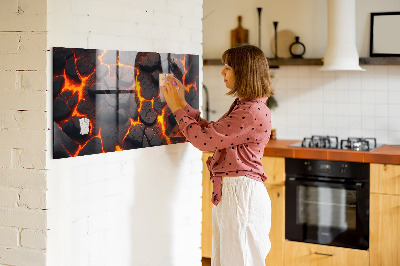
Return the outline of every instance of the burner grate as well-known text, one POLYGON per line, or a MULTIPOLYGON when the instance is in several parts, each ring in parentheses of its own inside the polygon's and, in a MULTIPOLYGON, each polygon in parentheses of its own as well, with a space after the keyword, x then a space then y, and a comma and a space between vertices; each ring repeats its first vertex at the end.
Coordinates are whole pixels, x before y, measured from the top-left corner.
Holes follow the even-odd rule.
POLYGON ((310 138, 304 138, 302 142, 302 147, 315 148, 323 148, 338 149, 338 137, 334 136, 322 136, 314 135, 310 138))
POLYGON ((376 138, 347 138, 349 139, 345 139, 341 140, 341 149, 348 150, 364 151, 368 151, 372 149, 375 149, 377 146, 376 138))

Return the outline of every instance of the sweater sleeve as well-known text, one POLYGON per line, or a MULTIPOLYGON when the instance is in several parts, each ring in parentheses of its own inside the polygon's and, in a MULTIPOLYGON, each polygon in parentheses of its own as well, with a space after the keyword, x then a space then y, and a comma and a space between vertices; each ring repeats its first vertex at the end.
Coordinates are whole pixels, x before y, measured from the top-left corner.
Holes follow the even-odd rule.
POLYGON ((262 125, 257 125, 257 121, 251 111, 242 109, 235 109, 228 115, 222 118, 217 122, 211 122, 206 125, 202 125, 192 117, 187 114, 184 110, 180 109, 175 111, 174 115, 179 124, 179 128, 181 132, 192 144, 194 146, 202 151, 207 151, 231 147, 253 141, 253 136, 256 131, 254 127, 262 125))
MULTIPOLYGON (((187 104, 184 110, 184 113, 195 120, 196 121, 197 121, 200 126, 204 127, 209 125, 209 122, 206 120, 200 117, 200 111, 195 109, 188 104, 187 104)), ((172 130, 170 134, 170 137, 185 137, 180 130, 179 126, 177 124, 172 130)))

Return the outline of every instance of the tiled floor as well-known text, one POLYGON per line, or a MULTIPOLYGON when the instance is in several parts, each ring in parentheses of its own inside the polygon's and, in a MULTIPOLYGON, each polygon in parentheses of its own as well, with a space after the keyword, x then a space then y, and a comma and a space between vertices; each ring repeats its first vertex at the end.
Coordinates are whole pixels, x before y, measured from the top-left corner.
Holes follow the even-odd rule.
POLYGON ((202 261, 202 266, 211 266, 211 259, 209 258, 204 258, 203 256, 202 261))

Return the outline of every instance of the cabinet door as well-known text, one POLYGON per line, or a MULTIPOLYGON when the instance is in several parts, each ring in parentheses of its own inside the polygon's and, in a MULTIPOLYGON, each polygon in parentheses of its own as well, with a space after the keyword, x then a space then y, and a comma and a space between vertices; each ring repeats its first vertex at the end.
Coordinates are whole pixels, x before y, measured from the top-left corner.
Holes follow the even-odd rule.
POLYGON ((371 193, 380 193, 396 195, 400 195, 400 165, 380 164, 370 164, 370 189, 371 193))
POLYGON ((290 241, 285 240, 285 266, 365 266, 369 265, 369 255, 368 251, 345 248, 312 244, 290 241))
POLYGON ((284 210, 285 202, 285 191, 284 186, 277 186, 265 184, 271 201, 271 230, 269 236, 271 243, 271 249, 268 254, 266 258, 266 266, 270 266, 283 265, 284 236, 285 232, 284 221, 285 214, 284 210))
POLYGON ((209 156, 212 156, 213 153, 208 152, 204 152, 202 157, 203 165, 203 179, 202 184, 203 188, 202 197, 202 241, 201 239, 202 245, 202 257, 211 258, 212 250, 212 205, 211 201, 212 191, 212 184, 210 181, 210 177, 208 169, 206 165, 206 162, 209 156))
POLYGON ((370 196, 370 254, 371 266, 380 265, 390 266, 393 265, 400 265, 400 196, 394 195, 373 194, 373 192, 370 196))
POLYGON ((281 157, 276 157, 264 156, 262 159, 263 168, 268 178, 267 179, 265 183, 267 184, 280 185, 284 185, 285 183, 285 158, 281 157))

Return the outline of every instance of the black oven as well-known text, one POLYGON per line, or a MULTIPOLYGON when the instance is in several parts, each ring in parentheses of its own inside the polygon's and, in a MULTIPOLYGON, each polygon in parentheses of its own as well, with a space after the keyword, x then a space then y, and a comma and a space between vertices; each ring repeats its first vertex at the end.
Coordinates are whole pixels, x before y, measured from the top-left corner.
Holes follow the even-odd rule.
POLYGON ((369 164, 365 163, 298 159, 291 159, 287 158, 285 162, 286 175, 285 232, 286 239, 296 241, 343 247, 367 250, 369 245, 369 164))

